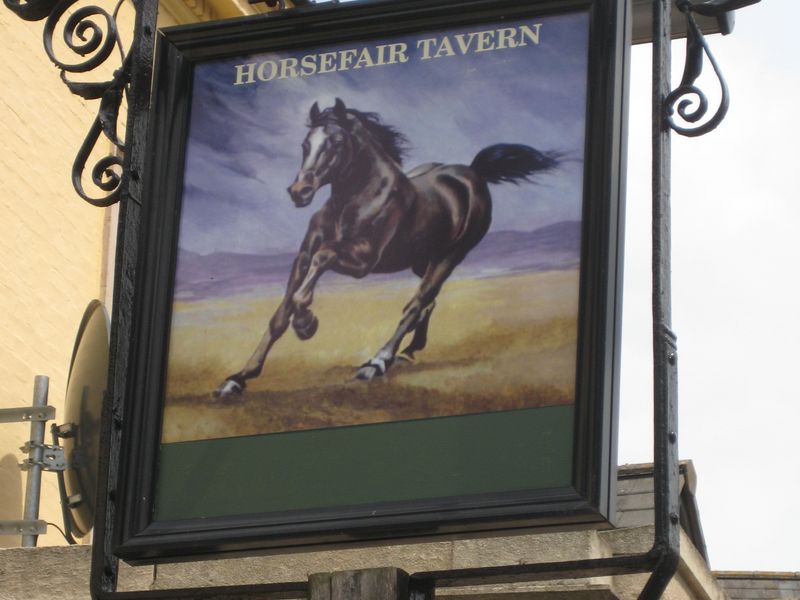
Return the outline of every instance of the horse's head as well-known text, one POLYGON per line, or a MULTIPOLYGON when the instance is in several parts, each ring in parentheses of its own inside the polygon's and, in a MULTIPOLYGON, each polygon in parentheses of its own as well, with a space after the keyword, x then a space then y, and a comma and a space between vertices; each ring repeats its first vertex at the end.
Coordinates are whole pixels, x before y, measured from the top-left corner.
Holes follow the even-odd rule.
POLYGON ((316 102, 312 105, 309 115, 309 131, 302 145, 303 157, 301 167, 294 182, 289 186, 288 191, 296 207, 304 207, 310 204, 317 190, 332 181, 341 168, 349 163, 352 156, 352 143, 349 131, 347 108, 341 99, 337 98, 334 106, 321 111, 316 102))

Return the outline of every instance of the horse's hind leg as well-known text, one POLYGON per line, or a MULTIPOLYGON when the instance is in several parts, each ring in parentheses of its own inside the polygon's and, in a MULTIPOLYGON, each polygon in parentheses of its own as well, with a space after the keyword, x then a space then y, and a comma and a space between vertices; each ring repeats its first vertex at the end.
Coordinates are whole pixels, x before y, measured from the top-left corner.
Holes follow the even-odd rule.
POLYGON ((416 344, 420 346, 411 352, 421 349, 427 341, 427 324, 437 296, 442 286, 453 270, 461 261, 462 256, 449 256, 434 264, 429 265, 412 300, 406 306, 401 319, 393 335, 375 355, 366 363, 360 367, 356 374, 356 379, 370 380, 377 376, 384 375, 394 361, 400 344, 405 336, 412 331, 416 332, 409 347, 413 349, 416 344), (415 331, 420 326, 419 332, 415 331))
POLYGON ((409 361, 413 361, 415 357, 415 353, 424 349, 427 343, 428 331, 431 315, 435 306, 435 300, 424 309, 417 325, 414 330, 412 341, 398 354, 398 357, 409 361))

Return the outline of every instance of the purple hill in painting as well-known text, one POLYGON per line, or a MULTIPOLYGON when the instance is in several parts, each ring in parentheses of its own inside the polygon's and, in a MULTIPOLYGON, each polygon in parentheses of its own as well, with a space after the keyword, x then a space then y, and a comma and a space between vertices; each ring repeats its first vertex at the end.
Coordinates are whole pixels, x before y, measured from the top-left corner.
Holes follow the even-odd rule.
MULTIPOLYGON (((474 277, 487 277, 518 272, 537 272, 578 268, 580 253, 580 221, 564 221, 529 232, 511 231, 490 232, 456 270, 453 276, 457 278, 474 277)), ((204 255, 181 249, 179 253, 175 290, 176 298, 195 299, 221 296, 244 291, 261 286, 282 285, 287 282, 295 255, 291 253, 267 255, 220 252, 204 255)), ((409 272, 390 275, 369 275, 366 281, 406 278, 416 278, 409 272)), ((332 273, 324 275, 326 283, 349 278, 332 273)))
POLYGON ((456 271, 455 276, 479 276, 483 274, 517 272, 538 272, 574 268, 578 266, 580 253, 580 223, 576 221, 566 221, 544 227, 531 232, 509 231, 489 232, 477 247, 473 249, 456 271))

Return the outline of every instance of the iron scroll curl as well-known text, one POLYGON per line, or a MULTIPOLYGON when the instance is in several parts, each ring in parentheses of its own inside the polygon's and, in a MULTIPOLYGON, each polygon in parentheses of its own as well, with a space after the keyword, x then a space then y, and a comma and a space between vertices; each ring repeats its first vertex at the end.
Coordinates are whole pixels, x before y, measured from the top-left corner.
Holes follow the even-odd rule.
MULTIPOLYGON (((4 0, 4 5, 24 20, 35 21, 46 19, 43 32, 43 45, 48 58, 59 68, 62 81, 72 93, 88 100, 100 100, 98 112, 73 162, 71 177, 74 189, 83 200, 97 207, 107 207, 118 201, 124 175, 123 156, 126 145, 124 139, 120 139, 117 128, 121 105, 126 96, 131 74, 129 55, 125 51, 119 32, 117 20, 124 0, 118 0, 111 11, 96 5, 79 5, 80 0, 4 0), (67 74, 89 73, 108 63, 117 48, 120 66, 114 71, 110 81, 72 80, 67 74), (85 189, 83 175, 91 161, 95 161, 91 168, 91 181, 97 191, 91 193, 85 189), (55 43, 59 34, 62 43, 57 54, 55 43), (65 57, 57 55, 69 51, 72 56, 65 57)), ((138 10, 137 2, 132 5, 138 10)))
POLYGON ((118 192, 122 179, 122 167, 123 161, 121 156, 112 154, 100 158, 94 165, 91 171, 92 181, 96 187, 108 193, 105 197, 96 198, 90 196, 85 192, 82 182, 82 175, 89 159, 92 149, 98 142, 103 129, 100 116, 98 115, 92 125, 74 161, 72 171, 72 178, 73 186, 78 194, 87 202, 97 207, 106 207, 110 206, 118 201, 118 192))
POLYGON ((64 62, 57 58, 53 46, 53 40, 59 23, 65 12, 76 4, 78 0, 62 0, 49 15, 45 23, 44 32, 44 44, 46 52, 51 61, 64 72, 87 72, 100 66, 109 58, 119 40, 119 36, 116 25, 116 18, 122 2, 118 2, 112 14, 98 6, 82 6, 69 15, 64 24, 62 37, 65 45, 77 55, 88 59, 73 64, 64 62), (92 17, 101 17, 101 23, 96 22, 92 17))
POLYGON ((728 87, 720 68, 694 18, 693 11, 697 9, 690 0, 678 0, 677 7, 685 15, 687 22, 687 46, 684 72, 680 85, 666 97, 664 104, 665 117, 671 129, 685 137, 699 137, 715 129, 724 119, 728 111, 730 101, 728 87), (704 55, 708 57, 720 86, 720 98, 718 107, 709 119, 700 123, 709 113, 709 101, 705 94, 695 83, 702 72, 704 55), (675 119, 676 113, 686 125, 678 124, 675 119))

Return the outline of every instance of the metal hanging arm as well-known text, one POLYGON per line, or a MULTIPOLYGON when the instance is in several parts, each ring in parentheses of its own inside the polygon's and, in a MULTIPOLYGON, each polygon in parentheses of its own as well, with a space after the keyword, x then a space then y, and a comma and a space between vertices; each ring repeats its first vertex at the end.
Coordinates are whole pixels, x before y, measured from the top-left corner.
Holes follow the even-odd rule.
POLYGON ((676 0, 677 7, 685 16, 687 24, 687 39, 686 58, 682 80, 678 87, 667 96, 664 103, 663 114, 671 129, 684 136, 691 137, 701 136, 715 129, 722 121, 726 115, 729 107, 729 93, 727 84, 703 34, 694 17, 694 13, 708 17, 715 17, 720 24, 720 28, 723 33, 729 33, 732 29, 734 10, 758 3, 761 0, 709 0, 695 5, 689 0, 676 0), (707 96, 695 84, 702 72, 703 64, 706 55, 711 64, 720 86, 720 99, 718 108, 708 120, 699 123, 708 116, 709 108, 707 96), (676 114, 685 124, 676 123, 676 114))
POLYGON ((664 104, 670 89, 671 49, 671 0, 657 0, 653 6, 652 113, 652 312, 654 379, 654 500, 655 534, 652 552, 657 558, 656 565, 640 595, 640 600, 656 600, 661 597, 677 569, 680 554, 679 495, 679 470, 677 444, 677 355, 676 338, 671 329, 671 239, 670 235, 671 157, 670 125, 662 118, 664 104))
POLYGON ((670 130, 692 137, 700 136, 716 128, 726 115, 729 103, 728 89, 719 67, 694 19, 692 12, 724 19, 732 10, 756 3, 760 0, 710 0, 697 6, 688 0, 677 0, 677 6, 687 19, 687 51, 683 77, 679 87, 670 92, 671 47, 671 0, 657 0, 653 6, 652 196, 652 294, 654 385, 654 471, 655 535, 653 551, 659 556, 656 566, 640 596, 640 600, 658 600, 676 572, 680 556, 680 525, 678 425, 677 352, 676 336, 672 330, 671 283, 671 151, 670 130), (694 85, 701 72, 704 52, 708 56, 721 85, 722 95, 719 107, 711 119, 696 127, 679 127, 673 120, 676 102, 678 114, 689 123, 697 123, 708 113, 707 97, 694 85), (692 111, 688 94, 695 94, 699 105, 692 111))

